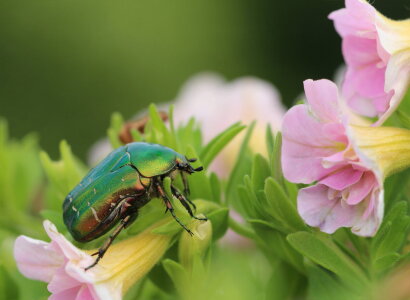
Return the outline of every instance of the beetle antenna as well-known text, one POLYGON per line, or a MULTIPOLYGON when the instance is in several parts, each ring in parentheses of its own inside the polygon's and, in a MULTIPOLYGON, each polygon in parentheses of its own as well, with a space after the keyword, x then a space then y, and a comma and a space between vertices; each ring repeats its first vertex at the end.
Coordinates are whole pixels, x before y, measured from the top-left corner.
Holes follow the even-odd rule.
POLYGON ((196 172, 198 172, 203 170, 203 167, 201 166, 196 168, 193 170, 196 172))
POLYGON ((197 161, 197 158, 190 158, 192 159, 187 159, 189 163, 190 161, 192 163, 197 161))

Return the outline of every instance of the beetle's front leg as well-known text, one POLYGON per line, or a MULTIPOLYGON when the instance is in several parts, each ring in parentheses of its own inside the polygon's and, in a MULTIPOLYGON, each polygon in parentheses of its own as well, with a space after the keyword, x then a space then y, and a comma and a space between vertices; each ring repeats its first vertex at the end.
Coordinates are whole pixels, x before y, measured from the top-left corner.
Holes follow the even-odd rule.
POLYGON ((191 217, 195 219, 203 221, 207 221, 209 219, 205 218, 201 218, 194 215, 192 211, 190 206, 189 206, 188 202, 192 202, 191 201, 187 199, 184 195, 180 193, 178 189, 172 185, 171 184, 172 191, 175 197, 178 199, 188 212, 191 217))
POLYGON ((94 263, 84 269, 86 271, 98 264, 98 263, 103 257, 106 252, 111 245, 114 240, 122 230, 128 226, 131 222, 135 220, 137 212, 136 212, 132 215, 128 215, 123 219, 120 221, 120 225, 115 228, 115 229, 109 237, 104 243, 103 246, 100 247, 97 252, 92 254, 92 256, 97 255, 98 255, 94 263))
POLYGON ((192 236, 193 235, 192 231, 187 228, 178 218, 175 214, 172 204, 166 195, 161 184, 158 180, 155 180, 154 184, 159 195, 163 200, 167 208, 170 212, 173 217, 181 226, 185 230, 192 236))
POLYGON ((184 193, 186 197, 185 198, 190 205, 196 210, 196 206, 188 197, 187 199, 188 195, 189 197, 190 191, 187 178, 185 173, 183 173, 181 174, 184 188, 184 193))

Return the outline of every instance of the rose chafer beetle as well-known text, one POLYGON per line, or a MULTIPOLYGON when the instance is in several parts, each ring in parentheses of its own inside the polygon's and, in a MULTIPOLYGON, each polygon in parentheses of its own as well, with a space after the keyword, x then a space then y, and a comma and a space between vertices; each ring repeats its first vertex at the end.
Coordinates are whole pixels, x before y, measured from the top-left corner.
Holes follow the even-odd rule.
POLYGON ((202 167, 194 168, 189 164, 197 159, 189 159, 173 150, 162 145, 139 142, 135 142, 123 146, 113 151, 85 176, 82 180, 66 197, 63 204, 63 216, 64 222, 74 239, 80 242, 87 242, 102 236, 119 223, 107 240, 94 255, 98 255, 94 263, 86 268, 86 270, 96 265, 103 256, 117 235, 137 218, 139 209, 155 197, 163 199, 167 210, 173 217, 188 233, 193 234, 176 216, 172 205, 165 193, 162 181, 167 176, 174 179, 177 174, 181 174, 184 187, 184 195, 171 183, 171 192, 181 202, 192 218, 206 221, 207 219, 195 217, 190 206, 196 208, 194 204, 185 196, 189 194, 189 189, 186 175, 202 170, 202 167))

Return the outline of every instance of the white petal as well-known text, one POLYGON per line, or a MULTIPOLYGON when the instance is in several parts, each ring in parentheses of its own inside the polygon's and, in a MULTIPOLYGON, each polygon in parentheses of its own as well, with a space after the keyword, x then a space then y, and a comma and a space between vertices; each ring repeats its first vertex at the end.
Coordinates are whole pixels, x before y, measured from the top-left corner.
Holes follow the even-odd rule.
POLYGON ((56 271, 56 270, 62 266, 64 262, 63 256, 51 248, 49 243, 23 236, 19 236, 16 240, 14 246, 14 255, 19 271, 25 276, 29 278, 46 282, 50 282, 56 271))

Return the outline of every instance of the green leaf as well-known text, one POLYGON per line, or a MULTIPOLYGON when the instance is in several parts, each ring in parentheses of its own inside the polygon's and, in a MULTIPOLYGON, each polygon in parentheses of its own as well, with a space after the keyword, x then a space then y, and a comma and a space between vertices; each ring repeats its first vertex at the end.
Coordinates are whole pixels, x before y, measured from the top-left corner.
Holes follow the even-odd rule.
POLYGON ((350 286, 357 288, 368 285, 368 280, 364 272, 347 256, 340 250, 328 236, 315 235, 307 232, 297 232, 287 236, 287 239, 292 246, 303 255, 305 256, 314 262, 338 275, 343 281, 350 286))
POLYGON ((274 178, 280 183, 283 179, 281 164, 281 153, 282 141, 282 137, 280 132, 279 131, 276 135, 275 140, 274 147, 271 158, 271 173, 274 178))
POLYGON ((255 191, 262 190, 264 189, 264 182, 267 177, 268 177, 270 172, 268 162, 261 154, 258 153, 254 155, 252 166, 251 176, 253 187, 255 191))
POLYGON ((206 216, 212 223, 212 232, 213 230, 212 239, 215 241, 222 237, 223 237, 226 232, 228 227, 228 223, 229 209, 224 207, 221 208, 213 211, 207 214, 206 216))
MULTIPOLYGON (((213 193, 211 185, 209 180, 205 171, 197 172, 188 177, 188 180, 191 191, 190 197, 193 199, 202 199, 213 200, 213 193)), ((203 163, 197 154, 193 146, 192 145, 188 145, 186 153, 186 157, 195 158, 199 159, 194 163, 196 164, 194 167, 203 165, 203 163)))
POLYGON ((404 128, 409 129, 410 129, 410 118, 409 114, 408 114, 403 111, 398 110, 396 113, 400 122, 404 128))
POLYGON ((371 250, 373 262, 380 258, 399 251, 402 246, 406 240, 407 234, 409 228, 410 222, 410 218, 407 214, 408 210, 408 206, 406 202, 402 201, 396 204, 390 211, 385 218, 378 233, 373 240, 371 250))
POLYGON ((187 275, 185 270, 182 266, 182 265, 173 260, 169 259, 165 259, 161 262, 165 270, 173 281, 174 285, 178 291, 179 294, 183 293, 183 286, 187 281, 187 275))
POLYGON ((72 154, 71 149, 67 142, 63 140, 60 145, 61 160, 57 161, 52 161, 46 152, 40 152, 40 160, 46 173, 48 178, 52 184, 56 187, 59 193, 59 197, 62 201, 64 198, 71 190, 81 179, 85 173, 85 167, 80 164, 78 159, 72 154))
POLYGON ((298 291, 298 286, 302 280, 301 274, 288 264, 280 260, 272 269, 272 273, 267 286, 267 295, 266 299, 275 300, 285 300, 296 299, 295 295, 298 291))
POLYGON ((15 283, 13 279, 7 271, 1 264, 0 267, 0 295, 1 293, 3 299, 19 299, 19 292, 17 284, 15 283))
POLYGON ((111 124, 110 126, 107 130, 107 134, 110 142, 113 148, 115 149, 123 145, 119 138, 119 134, 123 126, 124 122, 123 118, 121 114, 117 112, 114 112, 111 117, 111 124))
POLYGON ((150 120, 152 125, 152 129, 156 131, 156 138, 158 138, 157 143, 164 145, 173 149, 176 149, 177 145, 177 143, 175 139, 175 137, 167 127, 160 116, 156 107, 154 103, 149 106, 149 112, 150 120))
POLYGON ((213 160, 219 153, 237 134, 247 127, 237 123, 231 126, 227 129, 221 133, 208 143, 205 148, 201 152, 200 156, 202 159, 204 168, 208 168, 208 167, 213 160))
POLYGON ((357 294, 353 292, 332 274, 329 272, 319 267, 311 264, 307 267, 308 273, 308 278, 309 282, 307 300, 326 300, 330 299, 335 300, 359 300, 364 299, 357 294))
POLYGON ((245 136, 242 142, 236 162, 227 182, 225 196, 226 194, 226 203, 232 203, 234 207, 239 199, 237 187, 241 182, 245 174, 249 174, 251 167, 251 161, 250 157, 248 153, 248 146, 253 130, 255 126, 255 122, 253 122, 248 128, 245 136))
POLYGON ((266 140, 267 152, 270 156, 273 153, 274 149, 275 141, 272 129, 270 124, 269 123, 266 127, 266 131, 265 136, 266 140))
POLYGON ((209 199, 218 203, 221 203, 221 193, 222 193, 221 189, 221 185, 220 181, 218 177, 215 173, 212 172, 209 177, 210 186, 211 186, 212 195, 212 199, 209 199))
POLYGON ((268 178, 265 182, 265 193, 267 201, 272 208, 275 212, 274 217, 278 218, 285 224, 296 231, 305 229, 306 227, 304 223, 300 217, 294 204, 285 193, 282 188, 276 180, 272 178, 268 178))
POLYGON ((377 259, 373 264, 374 271, 377 273, 383 273, 389 270, 400 260, 401 256, 397 253, 390 253, 386 255, 377 259))
POLYGON ((261 247, 267 258, 272 262, 272 259, 276 264, 277 257, 285 261, 291 265, 297 270, 302 273, 305 273, 303 262, 303 258, 288 242, 285 235, 277 230, 273 229, 270 224, 264 221, 260 222, 257 220, 248 220, 252 226, 259 239, 255 240, 257 244, 261 247))

